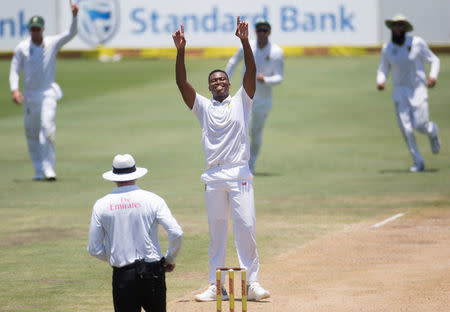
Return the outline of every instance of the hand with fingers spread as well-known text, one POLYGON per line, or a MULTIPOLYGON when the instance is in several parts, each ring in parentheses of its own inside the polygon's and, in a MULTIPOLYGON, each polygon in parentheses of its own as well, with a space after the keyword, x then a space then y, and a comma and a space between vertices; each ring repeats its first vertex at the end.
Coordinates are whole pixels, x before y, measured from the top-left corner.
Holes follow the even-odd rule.
POLYGON ((237 19, 237 28, 235 34, 236 36, 242 40, 244 39, 248 39, 248 23, 245 22, 240 20, 240 16, 238 16, 237 19))
POLYGON ((177 50, 184 49, 186 45, 186 41, 184 33, 184 27, 182 23, 180 29, 182 30, 176 30, 172 36, 174 41, 175 47, 176 45, 177 50))

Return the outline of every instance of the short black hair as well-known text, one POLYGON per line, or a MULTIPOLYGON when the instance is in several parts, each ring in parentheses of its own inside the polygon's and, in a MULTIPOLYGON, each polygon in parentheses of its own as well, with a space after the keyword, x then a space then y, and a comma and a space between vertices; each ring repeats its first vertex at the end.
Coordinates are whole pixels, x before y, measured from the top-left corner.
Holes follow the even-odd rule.
POLYGON ((226 76, 228 81, 229 81, 229 77, 227 73, 223 70, 219 69, 215 69, 209 73, 208 78, 208 85, 210 82, 210 76, 215 73, 218 72, 224 73, 226 76))

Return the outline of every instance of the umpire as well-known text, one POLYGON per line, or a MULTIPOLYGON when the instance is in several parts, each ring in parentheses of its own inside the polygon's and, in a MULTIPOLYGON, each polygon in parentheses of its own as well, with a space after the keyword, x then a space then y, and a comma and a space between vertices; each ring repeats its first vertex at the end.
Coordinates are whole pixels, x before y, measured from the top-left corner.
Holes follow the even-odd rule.
POLYGON ((117 187, 109 194, 99 199, 94 205, 90 225, 88 251, 93 256, 110 263, 113 268, 113 293, 114 311, 119 312, 136 312, 142 310, 156 312, 166 311, 166 295, 165 272, 172 272, 175 266, 175 259, 180 250, 182 241, 182 229, 172 215, 165 201, 156 194, 140 189, 136 184, 136 180, 147 173, 147 168, 136 167, 134 158, 128 154, 114 156, 112 171, 104 172, 103 178, 116 183, 117 187), (162 225, 168 234, 168 250, 163 258, 158 239, 158 224, 162 225))

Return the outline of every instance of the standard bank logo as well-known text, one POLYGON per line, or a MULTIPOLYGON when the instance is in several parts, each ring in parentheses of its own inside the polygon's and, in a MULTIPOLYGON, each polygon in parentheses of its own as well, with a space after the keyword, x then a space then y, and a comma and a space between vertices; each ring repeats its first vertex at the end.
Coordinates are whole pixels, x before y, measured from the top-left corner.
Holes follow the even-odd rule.
POLYGON ((81 39, 90 45, 94 46, 105 43, 113 38, 119 27, 119 4, 118 0, 80 0, 78 3, 80 12, 79 13, 79 18, 78 33, 81 39))

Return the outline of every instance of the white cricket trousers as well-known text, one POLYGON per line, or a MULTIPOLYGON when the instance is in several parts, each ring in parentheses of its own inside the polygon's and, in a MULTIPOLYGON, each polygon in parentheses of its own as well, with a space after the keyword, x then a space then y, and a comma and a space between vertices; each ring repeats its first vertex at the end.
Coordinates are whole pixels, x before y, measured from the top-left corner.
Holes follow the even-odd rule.
POLYGON ((427 135, 430 140, 438 135, 437 125, 433 122, 429 121, 428 103, 426 97, 417 104, 411 101, 411 95, 414 89, 406 88, 401 89, 397 88, 395 91, 394 103, 396 112, 397 121, 415 165, 424 165, 424 160, 418 149, 418 148, 414 134, 414 130, 427 135))
MULTIPOLYGON (((215 283, 216 279, 216 269, 225 266, 229 215, 231 211, 233 230, 233 234, 240 267, 246 268, 248 281, 258 281, 259 262, 255 234, 255 215, 253 186, 252 181, 246 180, 238 180, 236 181, 231 181, 208 183, 205 190, 205 199, 210 236, 209 257, 209 283, 215 283)), ((225 280, 225 271, 222 274, 222 280, 225 280)), ((232 264, 228 266, 236 266, 232 264)))
POLYGON ((252 173, 254 173, 256 163, 262 143, 263 139, 263 129, 267 118, 272 107, 272 98, 255 98, 252 108, 252 114, 250 126, 251 143, 250 150, 250 155, 249 166, 252 173))
POLYGON ((54 168, 55 166, 55 150, 54 146, 56 126, 55 125, 55 118, 57 102, 54 97, 35 96, 24 101, 23 107, 24 119, 25 133, 28 145, 29 154, 35 170, 35 178, 41 179, 47 177, 55 176, 54 168))

